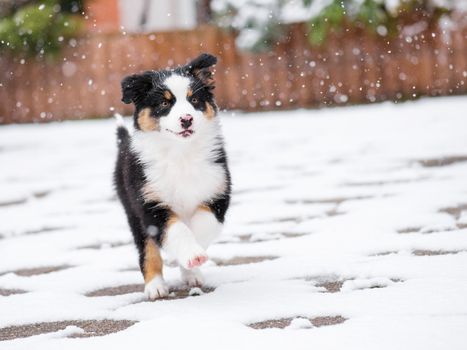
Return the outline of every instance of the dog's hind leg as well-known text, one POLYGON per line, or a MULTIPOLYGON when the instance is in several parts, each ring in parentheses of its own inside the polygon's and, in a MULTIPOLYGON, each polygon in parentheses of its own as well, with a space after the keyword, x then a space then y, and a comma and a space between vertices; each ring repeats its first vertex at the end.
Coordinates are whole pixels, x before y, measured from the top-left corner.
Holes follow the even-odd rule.
POLYGON ((145 283, 145 293, 148 298, 152 300, 168 296, 168 288, 163 279, 162 272, 163 263, 159 249, 153 237, 146 234, 143 229, 139 218, 128 210, 128 220, 139 255, 139 261, 140 269, 143 275, 145 283))
POLYGON ((152 300, 159 298, 166 297, 168 294, 168 288, 163 278, 162 273, 163 262, 161 257, 159 248, 151 237, 148 237, 145 242, 143 256, 141 260, 143 273, 145 282, 145 293, 148 298, 152 300))

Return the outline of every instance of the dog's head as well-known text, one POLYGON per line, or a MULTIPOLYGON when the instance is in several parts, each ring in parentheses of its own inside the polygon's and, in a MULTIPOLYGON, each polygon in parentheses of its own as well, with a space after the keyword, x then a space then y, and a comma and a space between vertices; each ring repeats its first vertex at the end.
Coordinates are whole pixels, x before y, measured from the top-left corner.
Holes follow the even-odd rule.
POLYGON ((214 84, 210 68, 217 62, 217 58, 209 54, 202 54, 186 65, 172 70, 148 71, 141 74, 135 74, 124 78, 121 84, 122 88, 122 101, 128 104, 132 102, 135 106, 134 122, 137 129, 146 132, 158 132, 179 139, 191 139, 191 136, 206 128, 213 120, 217 112, 213 94, 214 84))

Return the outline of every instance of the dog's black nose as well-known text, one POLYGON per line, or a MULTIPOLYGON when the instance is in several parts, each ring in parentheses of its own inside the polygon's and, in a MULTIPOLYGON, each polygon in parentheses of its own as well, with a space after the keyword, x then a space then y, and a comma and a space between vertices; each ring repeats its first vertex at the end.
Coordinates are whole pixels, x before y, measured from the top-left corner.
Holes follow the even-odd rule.
POLYGON ((187 114, 185 115, 180 117, 180 120, 182 128, 187 129, 192 125, 193 120, 193 116, 189 114, 187 114))

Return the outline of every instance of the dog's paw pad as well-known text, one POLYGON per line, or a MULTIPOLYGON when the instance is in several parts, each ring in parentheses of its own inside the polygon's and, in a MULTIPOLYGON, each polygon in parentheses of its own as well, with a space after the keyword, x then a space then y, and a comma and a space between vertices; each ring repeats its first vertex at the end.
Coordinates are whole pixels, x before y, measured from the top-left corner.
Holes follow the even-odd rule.
POLYGON ((207 254, 203 248, 197 243, 194 242, 190 244, 189 243, 184 245, 183 248, 173 254, 176 256, 180 266, 186 269, 192 269, 200 266, 208 260, 207 254))
POLYGON ((149 300, 155 300, 161 298, 167 297, 169 293, 169 291, 168 287, 162 277, 159 276, 154 278, 149 282, 145 285, 145 294, 149 300))
POLYGON ((193 268, 198 267, 205 263, 208 259, 207 255, 198 255, 189 260, 187 264, 188 268, 192 269, 193 268))

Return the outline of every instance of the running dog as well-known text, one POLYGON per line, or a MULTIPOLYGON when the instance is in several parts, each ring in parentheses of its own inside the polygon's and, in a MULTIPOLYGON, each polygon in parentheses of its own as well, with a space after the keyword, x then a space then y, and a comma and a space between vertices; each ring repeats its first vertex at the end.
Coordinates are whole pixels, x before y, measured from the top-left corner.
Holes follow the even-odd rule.
POLYGON ((199 268, 208 258, 205 250, 221 231, 230 199, 231 183, 224 143, 213 93, 214 82, 211 70, 218 60, 210 54, 202 54, 189 63, 171 70, 149 71, 128 76, 121 83, 123 103, 134 105, 134 130, 131 134, 125 126, 121 117, 117 117, 118 156, 114 174, 114 181, 118 196, 124 208, 139 254, 139 265, 145 281, 145 293, 150 300, 168 296, 169 291, 162 274, 163 263, 160 252, 161 248, 178 262, 183 280, 191 286, 199 286, 204 282, 199 268))

